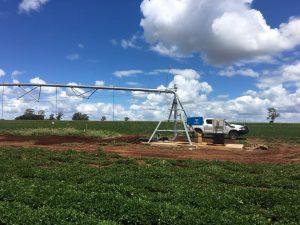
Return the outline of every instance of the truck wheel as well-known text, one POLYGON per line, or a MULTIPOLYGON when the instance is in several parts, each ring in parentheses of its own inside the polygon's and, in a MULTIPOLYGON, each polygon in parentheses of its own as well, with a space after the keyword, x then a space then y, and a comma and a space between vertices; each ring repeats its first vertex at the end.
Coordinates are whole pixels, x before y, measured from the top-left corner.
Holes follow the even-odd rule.
POLYGON ((201 129, 197 129, 196 127, 195 131, 197 134, 198 132, 198 134, 203 136, 203 133, 201 129))
POLYGON ((233 140, 234 140, 238 139, 239 135, 237 131, 231 131, 229 134, 229 138, 233 140))

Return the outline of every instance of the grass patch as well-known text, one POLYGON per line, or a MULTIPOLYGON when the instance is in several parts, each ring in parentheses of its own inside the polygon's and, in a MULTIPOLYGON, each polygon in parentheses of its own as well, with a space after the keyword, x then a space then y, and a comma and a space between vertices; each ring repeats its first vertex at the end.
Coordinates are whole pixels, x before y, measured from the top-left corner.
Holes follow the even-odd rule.
POLYGON ((25 136, 48 136, 52 135, 57 136, 78 136, 95 137, 104 138, 121 136, 117 133, 112 131, 102 130, 86 130, 88 131, 82 130, 78 130, 74 128, 58 128, 54 129, 48 128, 27 128, 23 129, 20 129, 3 131, 0 133, 8 135, 25 136))
POLYGON ((273 124, 265 123, 251 123, 246 125, 250 128, 250 133, 246 136, 251 137, 258 138, 266 140, 268 142, 270 142, 278 140, 293 144, 300 144, 300 124, 298 123, 277 123, 273 124))
MULTIPOLYGON (((132 135, 147 135, 151 134, 157 125, 158 122, 150 121, 127 121, 129 122, 121 121, 114 121, 116 122, 108 121, 64 121, 55 121, 54 126, 51 121, 10 121, 2 120, 0 123, 0 133, 12 130, 33 129, 47 128, 48 129, 63 129, 72 128, 79 131, 88 130, 88 131, 95 130, 109 131, 121 134, 132 135)), ((163 123, 162 128, 168 129, 172 129, 172 123, 163 123)), ((182 125, 179 125, 180 130, 182 125)))
POLYGON ((63 152, 56 152, 38 149, 22 149, 0 148, 0 224, 181 224, 300 224, 300 201, 300 165, 250 165, 225 162, 212 162, 185 160, 169 160, 147 159, 140 160, 117 157, 111 160, 112 155, 107 155, 100 149, 96 154, 71 151, 63 152))

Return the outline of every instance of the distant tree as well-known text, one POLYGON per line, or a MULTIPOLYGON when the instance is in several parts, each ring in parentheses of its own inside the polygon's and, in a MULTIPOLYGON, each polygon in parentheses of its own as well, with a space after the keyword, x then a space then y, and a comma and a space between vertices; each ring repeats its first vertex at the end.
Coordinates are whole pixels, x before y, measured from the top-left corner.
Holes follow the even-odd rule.
POLYGON ((129 117, 125 117, 124 119, 126 122, 130 120, 130 118, 129 117))
POLYGON ((36 120, 44 120, 45 118, 45 110, 39 110, 37 114, 38 115, 35 115, 36 120))
POLYGON ((49 116, 49 120, 55 120, 54 114, 50 114, 49 116))
POLYGON ((24 115, 34 115, 34 109, 26 109, 24 115))
POLYGON ((26 109, 23 115, 20 116, 15 118, 17 120, 44 120, 45 118, 45 111, 41 110, 36 115, 33 109, 26 109))
POLYGON ((276 109, 272 107, 273 108, 268 108, 268 115, 267 119, 268 119, 270 123, 274 123, 276 118, 280 117, 280 115, 277 110, 278 109, 276 109))
POLYGON ((56 117, 56 119, 60 121, 62 119, 63 115, 63 113, 61 112, 59 112, 56 117))
POLYGON ((107 120, 106 116, 102 116, 101 119, 101 121, 106 121, 107 120))
POLYGON ((37 115, 45 116, 45 110, 39 110, 37 115))
POLYGON ((75 113, 74 113, 72 117, 72 120, 83 120, 88 121, 89 120, 89 116, 87 114, 83 114, 79 112, 75 113))

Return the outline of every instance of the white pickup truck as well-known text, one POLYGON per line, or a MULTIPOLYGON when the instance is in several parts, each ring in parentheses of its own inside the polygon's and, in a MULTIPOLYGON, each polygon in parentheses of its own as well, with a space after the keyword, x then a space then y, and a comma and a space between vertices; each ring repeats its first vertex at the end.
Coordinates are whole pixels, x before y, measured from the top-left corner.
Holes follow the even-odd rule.
MULTIPOLYGON (((228 136, 231 139, 236 139, 241 136, 246 134, 249 133, 249 130, 247 126, 238 125, 236 124, 232 124, 226 121, 225 120, 224 134, 228 136)), ((213 118, 204 118, 203 120, 203 124, 201 125, 190 125, 196 132, 205 135, 213 134, 213 118)))

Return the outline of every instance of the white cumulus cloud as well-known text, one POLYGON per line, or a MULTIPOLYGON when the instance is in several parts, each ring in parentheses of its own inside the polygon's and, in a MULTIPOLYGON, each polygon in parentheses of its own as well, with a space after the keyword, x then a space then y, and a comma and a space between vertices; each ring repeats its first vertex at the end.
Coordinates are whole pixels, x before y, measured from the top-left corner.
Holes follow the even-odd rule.
POLYGON ((0 77, 2 77, 6 75, 5 71, 2 69, 0 69, 0 77))
MULTIPOLYGON (((31 79, 30 78, 30 83, 33 84, 47 84, 46 81, 45 81, 42 79, 38 77, 36 77, 31 79)), ((48 94, 52 94, 56 92, 56 88, 50 87, 43 87, 42 90, 42 92, 48 94)))
POLYGON ((127 39, 122 39, 120 43, 120 44, 124 49, 133 48, 139 49, 140 47, 139 45, 138 47, 137 41, 139 38, 139 36, 135 35, 134 34, 131 38, 127 39))
POLYGON ((273 71, 265 71, 265 74, 258 81, 257 86, 260 88, 267 88, 271 86, 275 86, 283 84, 288 84, 300 88, 300 61, 297 61, 292 64, 286 64, 281 66, 280 68, 273 71))
POLYGON ((225 70, 223 70, 219 72, 219 75, 224 76, 230 77, 237 76, 241 76, 252 77, 254 78, 259 77, 259 73, 254 71, 254 70, 247 68, 249 69, 237 69, 237 70, 232 67, 229 67, 225 70))
POLYGON ((124 49, 129 49, 131 48, 136 49, 140 49, 142 48, 139 42, 144 39, 143 38, 139 33, 135 33, 137 34, 130 35, 132 36, 128 38, 124 38, 120 40, 112 39, 110 41, 113 46, 120 46, 124 49))
POLYGON ((67 60, 71 61, 75 61, 80 59, 80 55, 76 53, 75 54, 71 54, 67 56, 66 57, 67 60))
MULTIPOLYGON (((197 116, 225 118, 232 121, 266 121, 267 107, 274 107, 278 109, 281 115, 278 121, 287 122, 293 122, 300 121, 300 88, 296 83, 300 78, 299 62, 294 63, 281 66, 274 71, 276 79, 280 81, 272 82, 268 82, 254 90, 249 90, 239 96, 232 98, 226 93, 216 96, 210 96, 213 91, 213 87, 208 83, 202 80, 200 72, 192 69, 168 69, 155 70, 154 73, 169 73, 172 79, 167 86, 160 85, 156 88, 162 90, 167 88, 172 89, 175 83, 178 89, 177 93, 189 116, 197 116), (290 89, 285 85, 289 82, 293 82, 294 87, 290 89)), ((120 98, 116 97, 114 106, 112 98, 109 100, 106 96, 101 103, 101 95, 96 95, 90 100, 76 96, 72 90, 68 88, 58 88, 58 97, 57 106, 58 110, 64 113, 64 119, 70 119, 73 113, 78 111, 89 114, 90 118, 99 120, 102 116, 106 116, 110 121, 113 117, 115 111, 115 119, 122 121, 126 115, 132 120, 158 120, 167 118, 172 101, 172 95, 168 94, 161 94, 137 92, 132 92, 131 96, 125 95, 120 98)), ((56 88, 42 88, 41 102, 37 103, 28 95, 18 101, 17 97, 23 95, 24 91, 18 88, 5 88, 5 105, 4 110, 6 118, 13 118, 23 112, 27 108, 32 108, 37 111, 40 109, 46 109, 47 115, 56 112, 56 88)), ((30 81, 31 83, 46 84, 44 80, 38 77, 34 77, 30 81)), ((258 78, 258 82, 262 83, 267 76, 272 76, 273 72, 271 71, 258 78)), ((30 94, 37 97, 40 91, 37 89, 30 94)), ((76 88, 76 93, 82 93, 86 90, 76 88)), ((96 81, 95 84, 102 84, 102 81, 96 81)), ((78 85, 73 82, 68 85, 78 85)), ((27 91, 31 91, 29 87, 27 91)))
POLYGON ((33 84, 46 84, 46 82, 38 77, 36 77, 31 79, 30 78, 30 83, 33 84))
MULTIPOLYGON (((201 80, 201 76, 199 72, 191 69, 173 69, 169 70, 155 70, 153 74, 164 73, 169 73, 173 75, 172 81, 168 84, 168 88, 173 88, 175 83, 178 88, 177 93, 184 106, 186 111, 189 116, 194 116, 215 117, 224 118, 233 121, 266 121, 267 107, 274 107, 278 109, 281 114, 280 121, 291 122, 300 121, 300 90, 299 88, 294 91, 289 90, 284 87, 283 83, 269 83, 268 86, 262 87, 257 90, 249 90, 235 98, 231 98, 226 94, 220 95, 215 98, 211 98, 210 94, 213 90, 210 84, 201 80)), ((143 101, 139 103, 133 103, 130 108, 133 113, 140 114, 142 119, 166 119, 168 115, 168 111, 172 101, 172 96, 163 94, 161 95, 157 94, 133 93, 133 96, 143 101)), ((294 76, 289 76, 289 80, 298 78, 298 64, 291 65, 286 65, 279 69, 282 72, 280 77, 284 77, 284 73, 294 76)), ((159 89, 164 89, 167 87, 162 86, 158 86, 159 89)))
POLYGON ((105 82, 101 80, 102 81, 96 81, 95 84, 97 86, 104 86, 105 84, 105 82))
POLYGON ((39 11, 43 5, 44 5, 50 1, 51 0, 22 0, 20 4, 19 5, 19 12, 22 13, 24 12, 29 13, 31 11, 39 11))
POLYGON ((150 0, 143 0, 141 7, 143 17, 140 24, 144 30, 145 39, 153 45, 152 49, 163 55, 167 55, 177 57, 182 55, 199 54, 206 60, 213 64, 225 64, 247 59, 251 60, 256 58, 269 56, 286 50, 290 50, 300 44, 300 18, 291 18, 287 23, 283 23, 277 28, 271 28, 268 24, 261 12, 250 7, 253 0, 150 0))
MULTIPOLYGON (((170 89, 174 88, 175 83, 177 88, 177 93, 181 101, 189 111, 197 108, 195 104, 199 105, 202 103, 207 101, 207 95, 213 91, 213 88, 206 82, 201 82, 201 77, 200 73, 192 69, 163 69, 159 70, 155 70, 153 73, 155 74, 160 73, 169 73, 173 75, 173 78, 167 87, 161 85, 156 88, 163 90, 167 88, 170 89)), ((173 96, 164 94, 155 94, 153 93, 149 94, 133 92, 133 96, 137 98, 144 98, 144 101, 139 104, 132 104, 130 110, 137 114, 142 112, 142 119, 166 119, 168 115, 168 111, 170 107, 172 100, 173 96)), ((198 109, 197 116, 201 113, 198 109)))
POLYGON ((17 78, 17 76, 24 74, 24 71, 14 70, 11 74, 12 78, 15 79, 17 78))
POLYGON ((124 77, 128 77, 139 74, 141 74, 144 72, 141 70, 123 70, 119 71, 116 71, 112 74, 115 75, 115 76, 120 78, 124 77))

